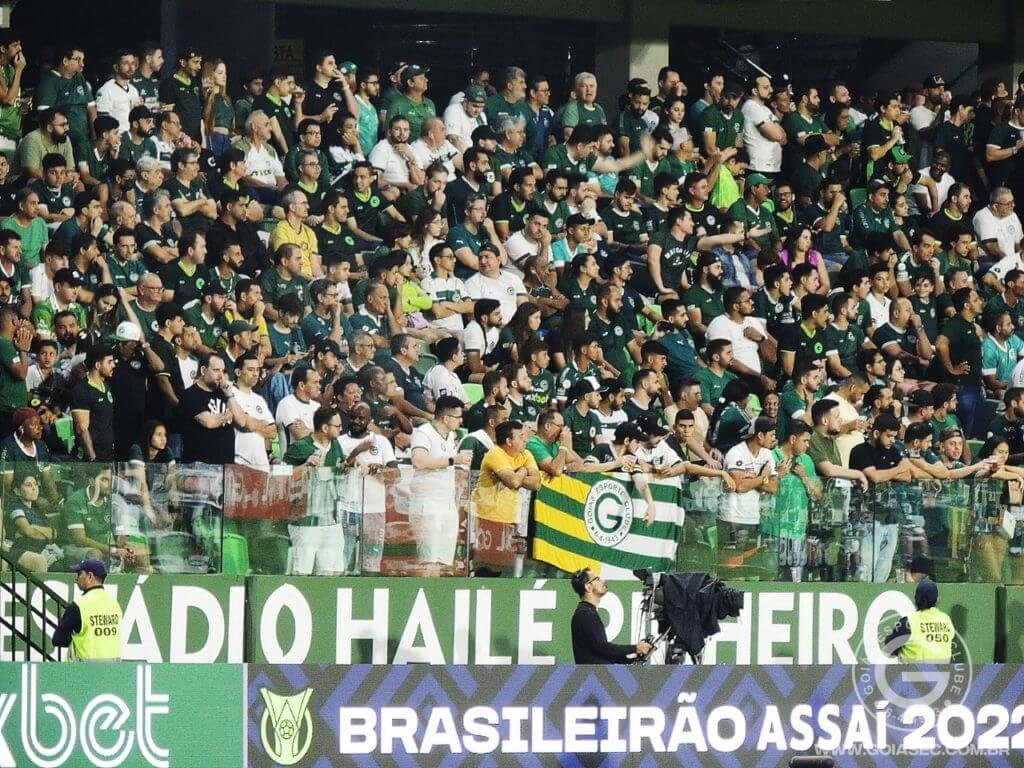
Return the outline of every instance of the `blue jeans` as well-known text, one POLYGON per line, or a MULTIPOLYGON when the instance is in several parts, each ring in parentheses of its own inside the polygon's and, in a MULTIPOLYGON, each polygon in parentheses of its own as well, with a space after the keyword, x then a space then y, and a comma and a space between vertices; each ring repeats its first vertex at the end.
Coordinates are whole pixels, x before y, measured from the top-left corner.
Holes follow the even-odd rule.
POLYGON ((986 408, 984 393, 979 386, 962 386, 957 388, 957 408, 956 413, 966 435, 970 439, 984 439, 987 434, 987 426, 985 422, 986 408))
POLYGON ((849 254, 842 252, 837 252, 839 253, 822 254, 822 258, 825 260, 826 268, 831 267, 836 267, 841 268, 845 263, 849 257, 849 254))

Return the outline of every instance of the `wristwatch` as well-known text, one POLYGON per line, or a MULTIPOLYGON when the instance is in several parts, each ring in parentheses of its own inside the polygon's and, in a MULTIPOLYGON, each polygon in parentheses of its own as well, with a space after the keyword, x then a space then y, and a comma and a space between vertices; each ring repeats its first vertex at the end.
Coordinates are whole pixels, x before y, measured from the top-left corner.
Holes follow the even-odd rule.
POLYGON ((454 466, 455 461, 454 457, 448 457, 448 466, 454 466))

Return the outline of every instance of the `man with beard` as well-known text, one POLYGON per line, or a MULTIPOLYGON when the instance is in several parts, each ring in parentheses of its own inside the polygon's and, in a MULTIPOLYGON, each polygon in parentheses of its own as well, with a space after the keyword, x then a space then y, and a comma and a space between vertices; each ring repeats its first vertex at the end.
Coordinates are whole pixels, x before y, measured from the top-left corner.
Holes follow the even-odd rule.
POLYGON ((344 488, 341 503, 346 512, 344 523, 353 528, 361 545, 361 562, 354 562, 356 536, 346 535, 345 561, 350 572, 379 573, 385 535, 385 517, 386 497, 385 478, 393 480, 395 473, 386 471, 396 469, 398 465, 391 443, 383 435, 370 431, 371 410, 369 405, 358 401, 352 408, 348 430, 337 439, 349 463, 361 477, 351 478, 344 488))
POLYGON ((1024 457, 1024 388, 1010 387, 1003 396, 1004 412, 996 416, 987 427, 987 438, 999 438, 1007 441, 1011 455, 1007 462, 1011 464, 1019 464, 1024 457))
POLYGON ((744 222, 747 233, 744 248, 758 254, 768 251, 779 252, 779 236, 772 213, 765 204, 771 193, 770 180, 760 173, 750 173, 747 178, 743 198, 732 205, 727 213, 734 220, 744 222), (761 234, 755 235, 753 230, 759 230, 761 234))
POLYGON ((487 408, 493 405, 507 406, 509 390, 509 382, 504 371, 491 371, 484 376, 482 384, 484 397, 465 412, 463 426, 468 430, 473 431, 483 428, 486 420, 485 416, 487 408))
POLYGON ((817 87, 809 84, 797 89, 794 95, 798 107, 783 118, 782 125, 786 133, 787 139, 783 154, 783 170, 787 178, 793 179, 797 169, 806 155, 802 150, 811 136, 820 136, 828 148, 834 147, 838 142, 839 138, 836 134, 828 133, 822 113, 820 92, 817 87))
POLYGON ((183 131, 194 141, 201 141, 201 126, 203 113, 202 84, 199 76, 202 69, 202 55, 195 50, 186 46, 179 59, 179 66, 172 76, 164 81, 160 89, 160 100, 165 105, 170 105, 180 117, 183 131))
POLYGON ((702 252, 697 261, 696 270, 696 282, 683 296, 689 315, 689 325, 696 341, 703 347, 703 342, 710 323, 717 317, 725 314, 721 293, 723 268, 721 262, 712 254, 702 252))
POLYGON ((701 114, 702 132, 702 145, 706 156, 716 156, 729 147, 743 147, 744 115, 736 110, 742 97, 743 89, 739 83, 731 82, 726 84, 718 102, 707 107, 701 114))
POLYGON ((46 154, 54 153, 63 156, 66 168, 75 168, 72 144, 69 140, 69 121, 65 111, 58 109, 51 109, 40 113, 39 128, 27 134, 18 144, 15 165, 22 173, 33 179, 43 179, 43 159, 46 154))
POLYGON ((775 390, 776 383, 773 379, 763 373, 759 345, 767 338, 763 322, 753 317, 754 309, 753 299, 749 290, 739 286, 726 289, 723 302, 726 312, 708 323, 707 338, 708 342, 718 340, 727 341, 732 347, 732 358, 727 367, 731 372, 744 378, 754 391, 766 392, 775 390))
POLYGON ((808 453, 815 465, 815 471, 824 477, 839 478, 856 482, 866 491, 868 484, 867 478, 862 471, 851 469, 843 462, 836 438, 843 434, 839 406, 835 400, 823 399, 815 402, 811 408, 811 416, 813 424, 813 430, 808 453))
POLYGON ((622 319, 622 288, 610 283, 605 283, 597 291, 597 309, 591 316, 591 330, 601 347, 605 361, 617 371, 627 381, 635 367, 630 357, 630 351, 639 356, 639 343, 628 335, 622 319))
POLYGON ((40 77, 33 100, 35 108, 41 112, 54 108, 62 109, 69 122, 69 131, 72 142, 76 145, 89 137, 91 125, 98 115, 91 85, 83 74, 85 58, 85 54, 81 47, 69 45, 60 52, 59 65, 40 77))
POLYGON ((71 369, 71 360, 78 355, 85 353, 88 347, 87 336, 83 331, 75 313, 66 310, 57 313, 54 317, 54 335, 59 347, 59 353, 55 368, 55 374, 66 380, 69 376, 71 369))

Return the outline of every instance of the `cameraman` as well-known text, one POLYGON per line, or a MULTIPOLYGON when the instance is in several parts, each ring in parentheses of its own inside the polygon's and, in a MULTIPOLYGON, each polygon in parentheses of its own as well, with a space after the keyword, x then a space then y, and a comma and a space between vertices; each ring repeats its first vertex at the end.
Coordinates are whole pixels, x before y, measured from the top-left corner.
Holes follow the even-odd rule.
POLYGON ((585 568, 575 572, 572 576, 572 586, 581 599, 573 615, 571 625, 572 642, 575 662, 579 664, 626 664, 646 655, 652 650, 651 644, 641 639, 636 646, 612 644, 608 641, 604 627, 598 615, 597 607, 602 597, 607 593, 608 589, 604 579, 597 575, 592 575, 590 569, 585 568))

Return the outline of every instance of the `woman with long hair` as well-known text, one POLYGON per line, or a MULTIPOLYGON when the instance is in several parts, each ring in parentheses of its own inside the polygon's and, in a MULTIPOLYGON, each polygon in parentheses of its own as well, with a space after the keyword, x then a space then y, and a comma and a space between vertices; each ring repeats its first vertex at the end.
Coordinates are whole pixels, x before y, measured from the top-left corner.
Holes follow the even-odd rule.
POLYGON ((679 177, 683 176, 696 168, 694 161, 695 156, 693 140, 685 124, 686 116, 686 105, 684 99, 678 96, 670 96, 663 104, 659 125, 668 129, 673 141, 671 149, 667 158, 672 175, 679 177))
POLYGON ((600 267, 594 254, 588 253, 581 253, 576 255, 565 269, 564 280, 561 287, 561 292, 569 299, 570 303, 583 306, 589 311, 594 311, 597 307, 597 291, 600 280, 600 267))
POLYGON ((445 220, 441 213, 430 207, 426 207, 415 219, 412 230, 412 243, 408 250, 413 259, 414 266, 421 278, 429 276, 432 272, 432 268, 429 255, 432 248, 437 244, 443 242, 447 228, 445 220))
POLYGON ((575 304, 570 304, 564 311, 560 328, 556 331, 552 332, 548 339, 552 365, 555 371, 560 371, 573 360, 572 345, 573 339, 583 335, 588 330, 590 322, 590 315, 585 307, 575 304))
POLYGON ((779 261, 785 265, 790 271, 799 264, 807 263, 814 267, 818 275, 820 284, 819 291, 822 295, 827 295, 831 288, 828 274, 824 259, 820 253, 812 247, 813 239, 811 228, 802 224, 797 224, 789 228, 783 244, 783 248, 779 253, 779 261))
POLYGON ((7 535, 12 541, 9 557, 22 567, 32 572, 39 573, 47 572, 52 561, 47 549, 55 543, 57 532, 37 503, 40 492, 40 481, 33 473, 26 473, 18 477, 13 487, 13 495, 7 498, 5 515, 7 535))
POLYGON ((725 387, 713 410, 709 423, 708 437, 709 443, 723 454, 744 439, 754 420, 748 410, 748 402, 751 392, 749 385, 741 379, 733 379, 725 387))
POLYGON ((227 73, 225 61, 214 58, 204 62, 202 79, 205 97, 203 111, 203 119, 210 150, 217 159, 231 144, 232 136, 236 134, 234 109, 227 91, 227 73))
MULTIPOLYGON (((971 580, 993 583, 1003 582, 1003 567, 1010 547, 1019 548, 1024 537, 1024 527, 1013 510, 1019 509, 1024 493, 1024 468, 1006 465, 1010 455, 1010 445, 1004 437, 992 436, 984 443, 978 453, 978 460, 990 459, 994 463, 988 476, 999 483, 974 482, 976 488, 973 525, 969 533, 972 539, 969 545, 971 580)), ((1024 557, 1016 553, 1011 560, 1011 583, 1024 583, 1024 557)))
POLYGON ((498 349, 502 354, 503 362, 523 362, 520 352, 531 339, 540 338, 539 329, 541 324, 542 316, 540 307, 532 302, 525 302, 518 306, 508 325, 503 328, 499 336, 498 349))

